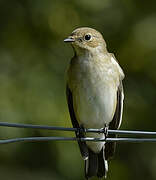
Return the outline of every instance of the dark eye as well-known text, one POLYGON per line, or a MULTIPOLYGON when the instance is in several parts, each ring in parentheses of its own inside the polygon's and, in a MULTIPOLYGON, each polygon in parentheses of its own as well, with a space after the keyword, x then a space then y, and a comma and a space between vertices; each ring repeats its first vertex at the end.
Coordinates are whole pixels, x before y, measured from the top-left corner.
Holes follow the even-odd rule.
POLYGON ((85 35, 84 39, 85 37, 85 40, 89 41, 91 39, 91 35, 90 34, 86 34, 88 35, 85 35))

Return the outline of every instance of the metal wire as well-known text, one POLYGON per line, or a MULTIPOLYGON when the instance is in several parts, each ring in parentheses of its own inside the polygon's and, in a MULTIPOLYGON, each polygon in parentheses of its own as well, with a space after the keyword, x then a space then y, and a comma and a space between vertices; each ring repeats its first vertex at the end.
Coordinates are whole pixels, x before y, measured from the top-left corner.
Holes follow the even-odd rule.
MULTIPOLYGON (((24 137, 22 138, 4 139, 0 140, 0 144, 6 144, 18 142, 26 142, 51 141, 91 141, 96 142, 100 141, 111 142, 120 142, 135 143, 152 142, 156 142, 156 137, 149 138, 145 138, 141 137, 141 138, 129 137, 107 138, 95 138, 87 137, 83 138, 69 137, 24 137)), ((39 125, 23 124, 16 123, 0 122, 0 126, 7 127, 24 128, 39 129, 48 130, 67 131, 83 131, 86 133, 104 133, 104 129, 83 129, 71 128, 59 127, 43 125, 39 125)), ((108 130, 108 134, 127 135, 131 135, 140 136, 144 135, 145 136, 156 136, 156 132, 144 131, 137 131, 119 130, 108 130)))
POLYGON ((0 144, 6 144, 18 142, 36 142, 53 141, 79 141, 77 140, 82 141, 90 141, 97 142, 101 141, 110 142, 121 142, 119 143, 123 142, 126 143, 124 142, 131 143, 137 143, 150 142, 148 143, 156 142, 156 138, 105 138, 107 139, 103 138, 88 138, 90 137, 83 138, 67 137, 27 137, 23 138, 16 138, 10 139, 0 140, 0 144))
MULTIPOLYGON (((104 129, 94 129, 88 128, 90 129, 83 129, 85 130, 76 128, 59 127, 54 126, 40 125, 23 124, 19 123, 12 123, 4 122, 0 122, 0 126, 8 127, 23 128, 39 129, 48 130, 65 131, 79 131, 79 130, 89 133, 104 133, 104 129)), ((108 130, 109 135, 110 134, 112 134, 123 135, 121 134, 128 135, 156 135, 156 132, 146 131, 139 131, 123 130, 108 130)))

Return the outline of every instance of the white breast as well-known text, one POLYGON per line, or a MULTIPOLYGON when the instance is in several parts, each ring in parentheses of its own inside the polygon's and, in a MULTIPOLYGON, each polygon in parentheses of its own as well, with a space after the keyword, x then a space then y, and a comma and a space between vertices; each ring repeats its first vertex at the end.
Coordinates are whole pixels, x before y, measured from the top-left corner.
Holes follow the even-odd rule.
POLYGON ((74 106, 76 106, 77 111, 76 114, 78 118, 79 123, 84 125, 84 127, 89 128, 102 128, 107 124, 112 121, 116 105, 116 87, 110 85, 105 82, 96 80, 98 81, 93 84, 92 83, 87 81, 77 88, 75 97, 75 101, 74 106))
MULTIPOLYGON (((116 77, 116 73, 115 75, 111 66, 106 67, 104 63, 93 64, 96 62, 84 61, 82 62, 81 62, 78 68, 79 73, 78 73, 72 78, 76 79, 76 82, 75 87, 72 93, 73 93, 73 97, 74 109, 79 124, 83 125, 84 128, 103 128, 111 122, 116 108, 117 94, 117 90, 119 82, 119 77, 116 77)), ((104 144, 102 142, 98 143, 92 142, 87 142, 88 146, 95 152, 99 152, 104 144)), ((87 136, 94 137, 103 137, 103 135, 101 134, 87 134, 87 136)))
MULTIPOLYGON (((78 90, 79 92, 79 96, 77 96, 77 103, 78 101, 77 108, 77 114, 79 121, 79 123, 83 125, 86 128, 103 128, 111 122, 115 111, 116 103, 116 88, 109 86, 104 82, 100 81, 99 81, 95 84, 94 85, 95 87, 88 83, 86 87, 82 87, 78 90)), ((96 152, 100 151, 103 146, 104 143, 87 142, 88 146, 95 152, 96 152)), ((102 138, 105 136, 102 134, 89 134, 88 132, 87 136, 90 137, 102 138)))

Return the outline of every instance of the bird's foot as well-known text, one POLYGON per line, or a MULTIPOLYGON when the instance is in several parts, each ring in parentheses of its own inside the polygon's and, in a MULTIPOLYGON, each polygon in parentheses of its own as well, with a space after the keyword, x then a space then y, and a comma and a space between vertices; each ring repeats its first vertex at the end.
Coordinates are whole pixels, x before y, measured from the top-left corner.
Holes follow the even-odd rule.
POLYGON ((105 136, 105 141, 108 135, 108 126, 106 126, 103 128, 103 132, 105 136))
POLYGON ((86 134, 86 129, 82 126, 80 126, 77 131, 77 136, 82 137, 86 134))

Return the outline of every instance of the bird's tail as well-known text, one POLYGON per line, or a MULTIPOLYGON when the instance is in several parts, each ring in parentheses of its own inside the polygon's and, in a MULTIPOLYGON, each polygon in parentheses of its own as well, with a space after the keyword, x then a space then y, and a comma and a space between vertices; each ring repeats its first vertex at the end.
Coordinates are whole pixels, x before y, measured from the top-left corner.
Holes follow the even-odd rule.
POLYGON ((105 177, 106 179, 108 168, 108 164, 106 160, 105 159, 104 146, 101 151, 97 154, 92 151, 93 150, 88 149, 89 151, 89 155, 87 160, 85 160, 85 175, 86 179, 87 179, 93 176, 96 176, 100 178, 105 177))

